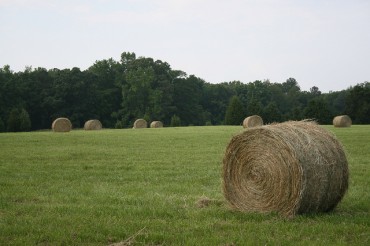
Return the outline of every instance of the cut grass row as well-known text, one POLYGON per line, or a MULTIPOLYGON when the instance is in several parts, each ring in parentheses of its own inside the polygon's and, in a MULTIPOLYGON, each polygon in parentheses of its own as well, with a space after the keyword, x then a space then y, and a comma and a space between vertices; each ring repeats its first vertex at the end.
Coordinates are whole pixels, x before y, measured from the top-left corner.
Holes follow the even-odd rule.
POLYGON ((370 243, 370 126, 355 126, 344 128, 325 127, 335 133, 346 149, 350 168, 350 189, 334 213, 298 216, 290 221, 273 214, 247 214, 229 210, 225 204, 221 189, 221 169, 224 150, 232 135, 242 131, 241 127, 214 126, 210 127, 197 127, 87 131, 77 130, 67 133, 40 132, 22 133, 0 133, 0 244, 28 245, 33 244, 45 245, 66 244, 106 245, 111 243, 124 242, 139 245, 209 245, 282 244, 286 245, 301 244, 305 245, 346 244, 366 245, 370 243), (197 207, 197 201, 204 196, 217 201, 204 208, 197 207))

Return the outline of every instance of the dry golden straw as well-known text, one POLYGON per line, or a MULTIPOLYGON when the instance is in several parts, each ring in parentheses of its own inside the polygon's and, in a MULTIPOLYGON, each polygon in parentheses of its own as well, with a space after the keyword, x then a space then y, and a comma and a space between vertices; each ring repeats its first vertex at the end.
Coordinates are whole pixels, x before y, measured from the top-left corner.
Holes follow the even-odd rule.
POLYGON ((147 121, 143 119, 137 119, 134 123, 133 127, 134 129, 141 128, 147 128, 147 121))
POLYGON ((53 121, 52 126, 52 130, 55 132, 67 132, 71 131, 72 127, 72 124, 68 118, 57 118, 57 119, 53 121))
POLYGON ((224 195, 232 208, 242 211, 255 212, 277 212, 282 215, 288 217, 304 213, 326 212, 335 208, 344 195, 348 187, 348 163, 343 149, 339 141, 329 132, 313 122, 303 121, 292 121, 283 123, 269 125, 247 129, 238 135, 234 136, 227 147, 223 161, 223 187, 224 195))
POLYGON ((162 128, 163 127, 163 123, 160 121, 153 121, 152 123, 151 121, 150 127, 153 128, 162 128))
POLYGON ((253 116, 250 116, 244 119, 243 123, 243 127, 246 128, 254 127, 258 126, 262 126, 263 124, 263 120, 260 116, 256 115, 251 115, 253 116))
POLYGON ((84 127, 85 130, 101 130, 102 128, 102 124, 99 120, 93 119, 95 120, 89 120, 85 122, 84 127))
POLYGON ((350 117, 347 115, 342 115, 334 117, 333 121, 333 125, 336 127, 350 127, 352 125, 352 121, 350 117))

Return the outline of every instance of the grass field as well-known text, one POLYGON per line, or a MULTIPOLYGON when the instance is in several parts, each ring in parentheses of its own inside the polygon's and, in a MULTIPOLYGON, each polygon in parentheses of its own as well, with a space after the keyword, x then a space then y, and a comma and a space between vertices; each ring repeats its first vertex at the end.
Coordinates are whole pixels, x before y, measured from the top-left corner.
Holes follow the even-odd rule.
POLYGON ((275 214, 247 214, 229 210, 225 204, 221 188, 221 172, 223 153, 231 137, 243 129, 239 127, 219 126, 150 129, 134 129, 89 131, 77 130, 67 133, 55 133, 48 131, 24 133, 0 133, 0 245, 107 245, 116 243, 120 245, 324 245, 370 245, 370 126, 355 126, 344 128, 324 127, 334 132, 345 147, 350 168, 350 188, 334 212, 327 214, 303 215, 287 220, 275 214), (209 206, 199 207, 196 202, 205 197, 213 199, 209 206))

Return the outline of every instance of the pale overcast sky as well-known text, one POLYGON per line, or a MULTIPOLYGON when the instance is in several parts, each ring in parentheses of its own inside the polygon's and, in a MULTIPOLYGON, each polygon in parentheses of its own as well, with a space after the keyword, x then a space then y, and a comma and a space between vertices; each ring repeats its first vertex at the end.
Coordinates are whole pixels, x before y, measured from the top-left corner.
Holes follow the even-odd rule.
POLYGON ((149 57, 170 63, 172 69, 177 69, 201 78, 208 82, 217 83, 238 80, 246 83, 255 81, 268 79, 272 82, 282 82, 291 77, 295 78, 304 91, 316 85, 323 92, 342 90, 358 83, 370 80, 370 0, 0 0, 0 67, 9 64, 12 71, 23 71, 26 66, 63 69, 77 67, 84 71, 97 60, 113 58, 118 61, 122 52, 135 52, 137 56, 149 57))

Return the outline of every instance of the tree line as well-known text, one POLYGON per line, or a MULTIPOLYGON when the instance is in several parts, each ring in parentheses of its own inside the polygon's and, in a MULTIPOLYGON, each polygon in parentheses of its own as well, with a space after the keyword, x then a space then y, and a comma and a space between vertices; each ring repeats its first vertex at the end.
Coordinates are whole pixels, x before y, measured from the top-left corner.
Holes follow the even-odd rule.
POLYGON ((137 118, 144 118, 149 122, 153 120, 160 120, 167 126, 212 125, 239 125, 247 115, 260 115, 266 123, 280 122, 288 120, 315 119, 322 124, 331 124, 334 116, 348 113, 354 124, 370 124, 370 82, 365 82, 341 91, 322 93, 316 85, 308 91, 301 91, 298 82, 292 77, 281 83, 273 83, 267 80, 244 83, 237 81, 211 84, 193 75, 189 76, 181 70, 173 70, 168 63, 146 57, 136 57, 135 53, 123 52, 120 61, 109 59, 97 61, 87 69, 83 71, 76 67, 69 69, 51 69, 26 67, 23 72, 13 72, 7 64, 0 71, 0 131, 21 131, 49 129, 53 120, 59 117, 68 117, 75 128, 83 127, 84 122, 90 119, 99 119, 105 128, 122 128, 131 127, 137 118))

